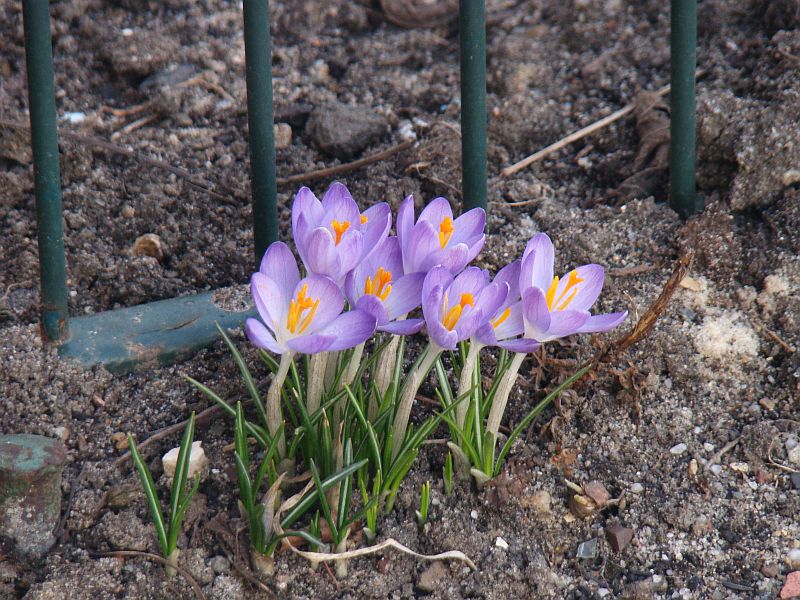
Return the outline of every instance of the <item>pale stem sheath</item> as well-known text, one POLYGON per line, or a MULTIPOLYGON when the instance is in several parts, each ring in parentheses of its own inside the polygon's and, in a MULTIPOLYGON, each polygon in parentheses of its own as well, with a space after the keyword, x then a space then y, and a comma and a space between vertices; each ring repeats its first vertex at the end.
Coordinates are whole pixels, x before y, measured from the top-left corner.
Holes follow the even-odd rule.
MULTIPOLYGON (((293 358, 293 353, 283 353, 281 357, 278 370, 274 377, 268 390, 266 406, 267 420, 267 424, 269 431, 272 436, 276 435, 282 422, 281 405, 281 391, 291 365, 293 358)), ((286 453, 285 438, 282 433, 278 445, 278 452, 279 456, 284 457, 286 453)))
POLYGON ((418 365, 408 376, 402 389, 399 404, 395 416, 392 440, 393 447, 392 452, 392 460, 396 459, 406 434, 412 406, 418 390, 442 350, 432 343, 426 350, 418 365))
POLYGON ((463 398, 464 394, 468 393, 472 386, 473 373, 480 351, 484 345, 472 339, 463 367, 461 371, 459 384, 457 394, 457 398, 461 400, 455 408, 456 421, 459 429, 463 431, 466 416, 470 403, 467 399, 463 398))
POLYGON ((486 430, 490 432, 495 439, 498 437, 500 424, 503 417, 509 396, 517 377, 518 372, 523 361, 527 354, 523 353, 516 353, 508 369, 504 374, 496 392, 487 420, 486 430))
POLYGON ((325 352, 311 355, 307 385, 306 405, 307 411, 312 416, 316 413, 320 406, 325 379, 326 367, 328 360, 329 354, 325 352))
POLYGON ((343 389, 345 384, 352 386, 356 377, 362 359, 365 346, 365 342, 355 347, 355 348, 341 383, 343 389))

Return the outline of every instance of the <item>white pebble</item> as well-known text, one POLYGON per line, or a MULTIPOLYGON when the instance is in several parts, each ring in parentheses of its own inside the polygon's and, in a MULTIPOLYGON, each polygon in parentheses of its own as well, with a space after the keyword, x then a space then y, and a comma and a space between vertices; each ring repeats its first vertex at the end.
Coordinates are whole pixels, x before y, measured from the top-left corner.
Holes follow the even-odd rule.
MULTIPOLYGON (((192 445, 190 452, 187 477, 191 479, 197 474, 208 464, 208 460, 201 445, 202 441, 195 441, 192 445)), ((162 461, 164 472, 169 478, 174 476, 180 449, 181 448, 174 448, 163 456, 162 461)))
POLYGON ((791 569, 800 569, 800 548, 794 548, 787 553, 786 561, 791 569))
POLYGON ((121 33, 123 37, 129 37, 133 35, 134 33, 133 29, 129 28, 125 28, 121 30, 121 33))
POLYGON ((753 491, 757 490, 758 486, 757 482, 756 482, 752 480, 748 480, 748 485, 753 491))
POLYGON ((600 587, 602 588, 598 588, 597 593, 600 598, 603 598, 611 594, 610 590, 606 588, 600 587))
POLYGON ((785 445, 787 452, 791 451, 793 449, 798 446, 798 441, 795 437, 790 437, 786 440, 785 445))
POLYGON ((69 112, 64 114, 64 119, 71 124, 79 124, 83 122, 86 117, 85 113, 81 112, 69 112))
POLYGON ((787 456, 790 463, 796 464, 800 464, 800 445, 795 446, 795 447, 788 451, 787 456))
POLYGON ((630 488, 631 493, 639 494, 643 492, 644 488, 642 484, 637 482, 637 483, 632 484, 630 488))
POLYGON ((509 548, 509 544, 501 537, 497 537, 495 541, 495 546, 504 550, 506 550, 509 548))
POLYGON ((472 510, 470 513, 470 517, 473 519, 477 519, 478 517, 478 513, 476 510, 472 510))
POLYGON ((722 470, 722 466, 718 464, 713 464, 715 465, 711 465, 710 469, 711 471, 715 476, 719 476, 722 470))
POLYGON ((688 446, 684 443, 679 443, 669 449, 670 453, 674 455, 679 455, 685 452, 688 448, 688 446))
POLYGON ((708 443, 710 442, 705 442, 703 445, 705 451, 708 452, 713 452, 715 448, 714 444, 708 443))

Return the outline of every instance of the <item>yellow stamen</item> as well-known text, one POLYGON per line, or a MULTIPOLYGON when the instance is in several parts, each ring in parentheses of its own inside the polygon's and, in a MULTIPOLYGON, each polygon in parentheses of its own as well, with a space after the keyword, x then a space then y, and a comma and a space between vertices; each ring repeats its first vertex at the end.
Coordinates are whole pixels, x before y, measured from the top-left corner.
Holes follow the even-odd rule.
POLYGON ((303 333, 311 323, 319 305, 320 299, 313 300, 307 296, 308 285, 304 284, 302 288, 298 291, 296 299, 291 299, 287 321, 287 328, 292 334, 297 333, 303 333))
POLYGON ((447 309, 447 298, 445 297, 443 308, 443 313, 447 312, 442 322, 446 329, 450 331, 456 326, 465 306, 474 306, 474 298, 472 294, 467 292, 461 295, 459 304, 447 309))
POLYGON ((449 217, 445 217, 441 222, 439 228, 439 237, 440 247, 444 249, 451 237, 454 231, 453 220, 449 217))
POLYGON ((360 222, 362 225, 367 223, 368 222, 368 218, 365 214, 361 214, 360 217, 360 222))
POLYGON ((340 243, 342 235, 346 232, 350 225, 349 221, 340 222, 336 220, 331 221, 331 226, 335 234, 335 244, 337 245, 340 243))
POLYGON ((380 267, 376 271, 374 281, 372 277, 368 276, 365 283, 364 293, 374 295, 381 299, 382 301, 386 301, 391 291, 392 287, 390 283, 392 280, 392 273, 380 267))
POLYGON ((502 323, 506 321, 509 316, 511 311, 508 306, 499 317, 494 321, 492 323, 493 329, 499 327, 502 323))
POLYGON ((573 270, 569 273, 567 283, 557 300, 554 298, 558 287, 559 278, 555 276, 546 294, 546 299, 548 307, 551 311, 556 310, 560 311, 565 310, 576 296, 579 290, 577 286, 586 280, 579 276, 577 270, 573 270))

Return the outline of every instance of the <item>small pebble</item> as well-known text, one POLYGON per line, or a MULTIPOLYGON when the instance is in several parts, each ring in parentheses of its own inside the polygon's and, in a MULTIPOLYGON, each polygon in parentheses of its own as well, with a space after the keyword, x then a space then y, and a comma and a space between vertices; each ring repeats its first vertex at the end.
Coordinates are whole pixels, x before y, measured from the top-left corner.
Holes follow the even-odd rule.
POLYGON ((130 204, 124 204, 121 209, 121 215, 126 219, 132 219, 135 215, 135 210, 130 204))
POLYGON ((630 488, 631 493, 638 494, 642 493, 644 490, 643 484, 637 482, 633 484, 632 484, 630 488))
POLYGON ((794 548, 787 553, 786 560, 787 563, 792 570, 796 570, 800 569, 800 548, 794 548))
POLYGON ((504 550, 508 550, 509 546, 509 545, 503 538, 498 536, 495 541, 495 546, 504 550))
POLYGON ((705 451, 708 452, 713 452, 715 448, 714 444, 708 443, 710 442, 705 442, 703 445, 705 451))
POLYGON ((629 545, 633 538, 635 530, 616 524, 605 528, 605 533, 606 539, 615 553, 624 550, 629 545))
POLYGON ((744 474, 749 472, 750 469, 748 464, 743 462, 730 462, 729 467, 733 470, 744 474))
POLYGON ((800 472, 793 472, 790 477, 793 486, 796 490, 800 490, 800 472))
POLYGON ((78 124, 83 123, 86 117, 85 113, 81 112, 69 112, 64 115, 64 119, 71 124, 78 124))
POLYGON ((128 449, 128 444, 127 435, 123 432, 116 432, 111 435, 111 439, 115 446, 118 451, 123 451, 128 449))
POLYGON ((594 559, 597 555, 597 538, 593 538, 593 539, 583 542, 578 546, 577 551, 577 557, 583 559, 594 559))
POLYGON ((793 449, 798 446, 798 441, 795 437, 791 437, 786 440, 785 445, 787 452, 791 451, 793 449))
POLYGON ((800 466, 800 444, 788 451, 787 456, 789 462, 800 466))
POLYGON ((713 464, 715 465, 711 465, 710 469, 711 471, 715 476, 719 476, 722 470, 722 466, 718 464, 713 464))
POLYGON ((292 141, 292 129, 290 125, 286 123, 276 123, 274 126, 274 131, 275 145, 276 149, 283 149, 289 147, 292 141))
POLYGON ((470 517, 473 519, 477 519, 478 517, 478 513, 476 510, 472 510, 470 513, 470 517))
POLYGON ((164 258, 165 254, 164 246, 161 239, 157 234, 148 233, 138 237, 135 241, 131 251, 134 256, 149 256, 155 258, 160 261, 164 258))
POLYGON ((222 556, 216 556, 210 559, 210 565, 214 572, 218 575, 225 575, 229 574, 230 570, 230 563, 226 557, 222 556))
POLYGON ((784 585, 779 596, 782 600, 786 600, 800 596, 800 571, 794 571, 788 574, 784 585))
POLYGON ((670 448, 670 453, 674 455, 679 455, 685 452, 688 448, 687 444, 683 443, 679 443, 670 448))
POLYGON ((754 491, 756 491, 758 488, 758 483, 752 480, 748 480, 748 486, 754 491))
POLYGON ((602 588, 598 588, 597 593, 600 598, 603 598, 611 594, 610 590, 606 588, 600 587, 602 588))

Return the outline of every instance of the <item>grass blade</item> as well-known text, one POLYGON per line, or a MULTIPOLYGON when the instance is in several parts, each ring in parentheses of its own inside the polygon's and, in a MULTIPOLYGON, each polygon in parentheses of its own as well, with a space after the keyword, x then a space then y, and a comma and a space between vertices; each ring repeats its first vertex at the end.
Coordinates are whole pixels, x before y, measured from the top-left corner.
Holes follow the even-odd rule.
POLYGON ((166 558, 169 554, 167 536, 163 514, 159 503, 155 485, 149 470, 138 451, 132 436, 128 433, 128 441, 131 453, 132 460, 139 474, 142 483, 157 535, 162 554, 166 558))

